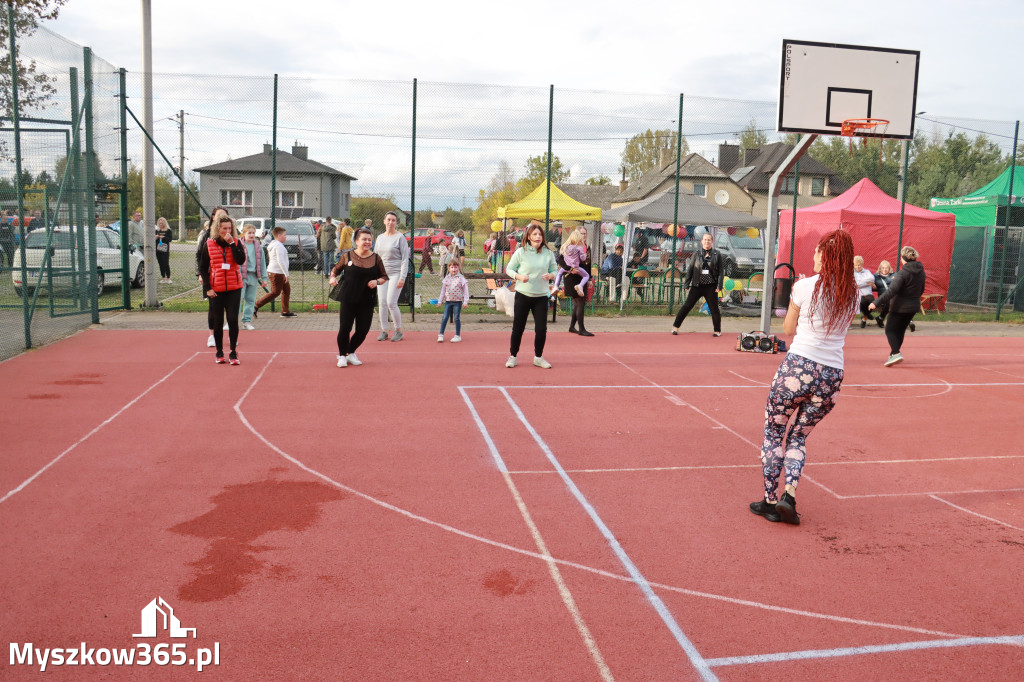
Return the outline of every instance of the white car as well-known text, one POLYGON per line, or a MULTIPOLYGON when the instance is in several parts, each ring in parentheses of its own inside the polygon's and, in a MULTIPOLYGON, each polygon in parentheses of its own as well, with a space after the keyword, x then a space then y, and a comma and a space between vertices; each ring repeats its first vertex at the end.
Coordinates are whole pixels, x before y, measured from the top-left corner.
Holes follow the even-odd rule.
MULTIPOLYGON (((50 258, 43 274, 43 284, 48 287, 48 281, 55 288, 64 289, 73 286, 79 261, 77 229, 65 226, 53 227, 52 237, 44 227, 27 233, 25 246, 28 290, 33 290, 38 282, 41 267, 49 245, 50 258)), ((97 275, 96 279, 97 295, 101 295, 105 287, 119 285, 121 281, 121 259, 120 236, 116 231, 106 228, 96 228, 97 275)), ((145 267, 143 255, 133 247, 129 247, 128 272, 133 274, 130 285, 136 289, 144 285, 145 267)), ((11 273, 15 289, 20 295, 22 284, 22 273, 21 248, 15 250, 11 273)), ((88 230, 85 234, 87 250, 89 235, 88 230)), ((84 256, 85 263, 88 259, 87 252, 84 256)))

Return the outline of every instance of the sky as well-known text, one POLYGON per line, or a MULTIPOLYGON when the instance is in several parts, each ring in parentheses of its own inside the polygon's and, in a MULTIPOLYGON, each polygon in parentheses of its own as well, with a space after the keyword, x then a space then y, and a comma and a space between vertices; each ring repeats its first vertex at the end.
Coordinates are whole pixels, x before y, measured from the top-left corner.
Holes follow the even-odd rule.
MULTIPOLYGON (((635 127, 675 128, 675 103, 682 92, 688 101, 685 123, 700 119, 701 108, 736 101, 737 117, 774 129, 773 110, 779 94, 782 39, 918 50, 921 54, 917 100, 919 130, 940 121, 1000 135, 1009 150, 1014 120, 1024 117, 1024 95, 1008 76, 1019 57, 1019 36, 1024 34, 1024 9, 1018 0, 980 0, 972 2, 890 0, 857 8, 842 3, 737 1, 725 3, 652 0, 568 2, 525 0, 513 3, 441 2, 304 0, 292 3, 255 3, 250 0, 152 2, 153 66, 158 86, 172 82, 171 74, 237 76, 240 84, 277 74, 315 90, 318 82, 387 81, 438 84, 491 84, 510 88, 501 97, 468 98, 474 102, 446 115, 472 131, 452 136, 475 140, 489 138, 470 122, 469 110, 487 111, 495 102, 533 112, 543 128, 548 86, 580 93, 556 104, 556 112, 595 112, 585 127, 609 142, 604 150, 555 150, 579 176, 616 174, 616 156, 630 127, 598 122, 599 114, 625 119, 640 111, 657 113, 636 116, 635 127)), ((110 63, 136 73, 141 70, 141 0, 70 0, 47 28, 91 50, 110 63)), ((401 175, 403 150, 328 143, 329 133, 305 122, 310 114, 296 108, 281 112, 298 132, 282 133, 287 140, 310 138, 310 156, 359 178, 355 191, 384 192, 401 175)), ((467 180, 436 191, 437 201, 453 201, 484 186, 502 158, 519 170, 523 159, 542 147, 509 145, 503 154, 463 140, 460 145, 427 144, 425 163, 459 170, 467 180)), ((243 129, 248 118, 236 111, 201 109, 194 93, 181 104, 157 91, 156 117, 183 109, 195 114, 190 167, 254 153, 263 131, 253 130, 244 150, 213 149, 212 140, 243 129)), ((738 126, 731 123, 721 130, 694 131, 691 147, 710 157, 738 126)), ((348 113, 343 121, 324 124, 359 132, 348 113)), ((165 134, 175 133, 173 122, 164 121, 165 134)), ((328 109, 343 110, 327 98, 328 109)))

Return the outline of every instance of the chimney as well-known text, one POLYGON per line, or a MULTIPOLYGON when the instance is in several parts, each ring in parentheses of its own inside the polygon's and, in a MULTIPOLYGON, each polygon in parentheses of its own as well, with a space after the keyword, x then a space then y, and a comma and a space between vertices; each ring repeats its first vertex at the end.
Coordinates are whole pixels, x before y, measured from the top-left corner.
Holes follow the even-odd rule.
POLYGON ((620 193, 625 192, 629 185, 629 181, 624 179, 620 181, 619 186, 619 191, 620 193))
POLYGON ((724 172, 729 172, 738 166, 739 160, 739 146, 727 143, 723 143, 718 146, 719 159, 718 168, 724 172))
POLYGON ((263 146, 263 153, 266 155, 271 155, 272 153, 272 145, 270 144, 265 143, 263 146))
POLYGON ((665 168, 670 162, 673 158, 672 154, 672 150, 664 148, 660 149, 659 164, 659 168, 665 168))
POLYGON ((308 147, 306 146, 299 145, 297 141, 296 141, 292 148, 292 155, 300 159, 304 160, 308 160, 308 147))

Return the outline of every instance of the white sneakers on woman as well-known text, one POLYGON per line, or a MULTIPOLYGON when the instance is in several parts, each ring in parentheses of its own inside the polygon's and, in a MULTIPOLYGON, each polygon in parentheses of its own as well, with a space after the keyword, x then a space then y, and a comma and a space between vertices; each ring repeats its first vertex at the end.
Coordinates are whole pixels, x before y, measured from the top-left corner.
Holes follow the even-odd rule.
POLYGON ((354 366, 358 366, 363 364, 354 353, 351 353, 346 356, 337 355, 337 367, 342 368, 350 365, 354 366))
POLYGON ((535 357, 533 361, 534 366, 539 367, 545 369, 549 369, 553 366, 542 357, 535 357))

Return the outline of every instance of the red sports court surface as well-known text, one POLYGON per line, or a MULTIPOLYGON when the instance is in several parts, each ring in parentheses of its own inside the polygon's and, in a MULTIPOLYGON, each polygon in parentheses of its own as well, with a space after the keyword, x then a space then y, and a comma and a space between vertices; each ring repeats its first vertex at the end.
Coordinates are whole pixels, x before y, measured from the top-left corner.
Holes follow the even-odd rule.
POLYGON ((124 650, 179 651, 184 665, 102 665, 47 665, 48 679, 184 676, 205 648, 220 655, 202 674, 222 679, 901 679, 1020 679, 1024 668, 1024 466, 1020 421, 1024 413, 1024 344, 1017 338, 908 337, 903 365, 886 370, 884 338, 860 335, 848 341, 846 378, 837 409, 810 435, 808 461, 797 498, 803 525, 773 524, 747 511, 761 493, 759 453, 766 388, 783 356, 734 352, 734 340, 702 334, 549 334, 550 371, 531 366, 532 334, 526 333, 520 367, 506 370, 507 332, 467 332, 462 344, 436 344, 434 333, 411 333, 403 343, 365 343, 362 367, 334 368, 333 333, 253 331, 242 335, 241 367, 215 366, 199 332, 89 331, 0 365, 3 456, 0 460, 0 627, 10 651, 0 679, 35 679, 44 649, 124 650), (156 636, 147 636, 144 608, 159 597, 156 636), (179 626, 196 632, 171 638, 171 611, 179 626))

